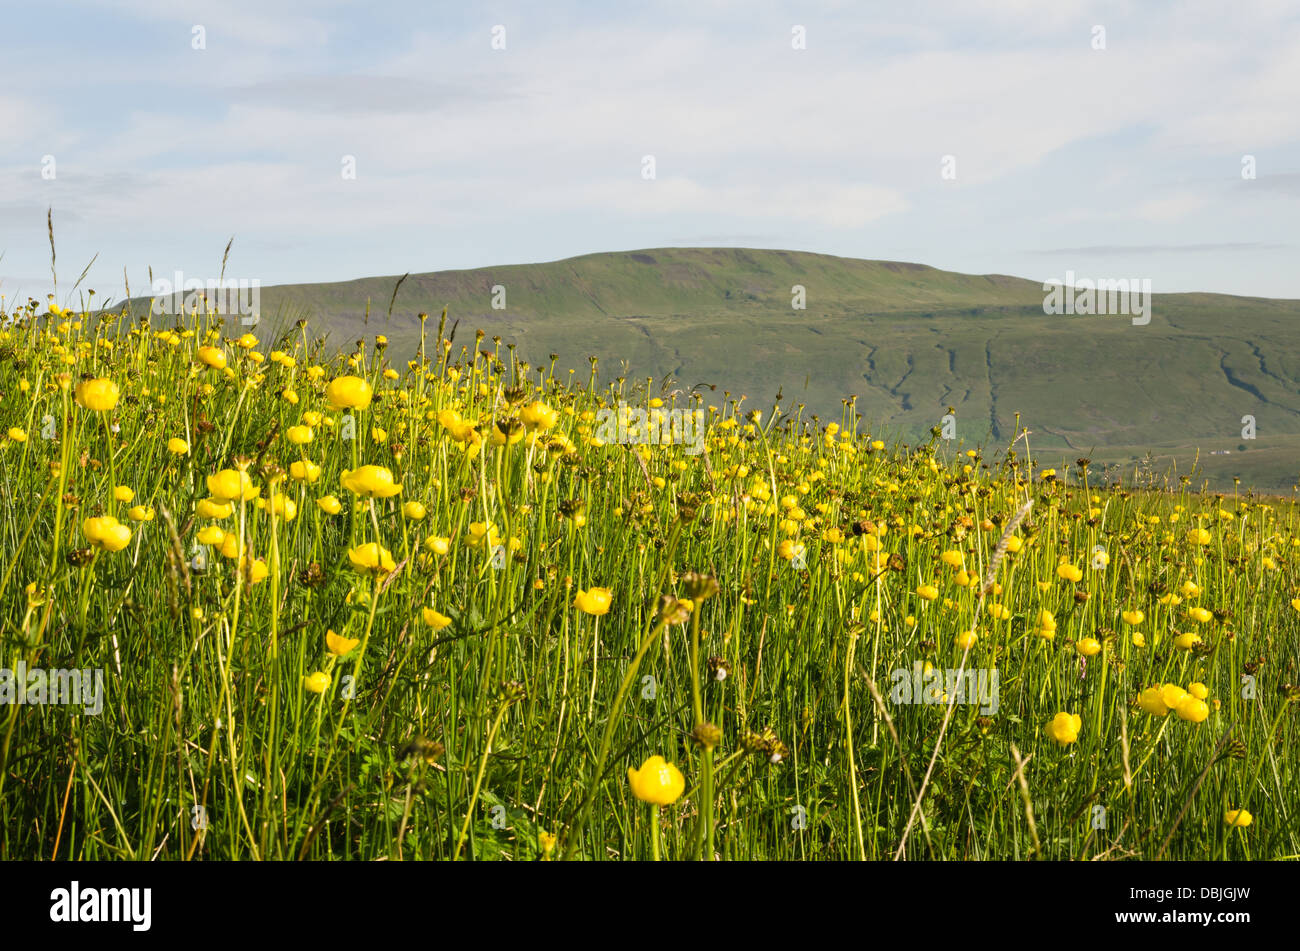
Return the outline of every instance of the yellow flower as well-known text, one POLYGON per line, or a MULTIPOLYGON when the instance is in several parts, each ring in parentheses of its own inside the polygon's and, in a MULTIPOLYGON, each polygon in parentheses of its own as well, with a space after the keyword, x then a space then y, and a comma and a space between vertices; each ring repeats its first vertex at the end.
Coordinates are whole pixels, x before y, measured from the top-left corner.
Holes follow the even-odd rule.
POLYGON ((1208 688, 1203 683, 1197 682, 1192 682, 1187 688, 1189 693, 1196 698, 1202 700, 1207 699, 1209 692, 1208 688))
MULTIPOLYGON (((239 571, 251 585, 259 583, 269 575, 269 567, 263 558, 254 559, 250 564, 242 556, 239 562, 239 571)), ((237 536, 231 535, 227 537, 227 541, 233 540, 237 543, 237 536)))
POLYGON ((1054 616, 1051 612, 1044 609, 1040 611, 1037 622, 1036 631, 1037 635, 1046 639, 1050 640, 1054 638, 1056 631, 1056 622, 1054 616))
POLYGON ((351 639, 337 634, 331 629, 326 632, 325 638, 328 651, 337 656, 344 656, 360 644, 360 639, 351 639))
POLYGON ((1248 827, 1253 821, 1253 817, 1251 813, 1244 809, 1235 809, 1225 812, 1224 817, 1225 823, 1232 827, 1243 828, 1248 827))
POLYGON ((973 631, 958 632, 955 638, 955 647, 960 650, 966 650, 973 649, 978 638, 973 631))
POLYGON ((1208 705, 1202 700, 1188 693, 1179 703, 1176 708, 1177 715, 1184 720, 1197 723, 1204 721, 1208 716, 1209 710, 1208 705))
POLYGON ((289 467, 289 474, 292 479, 310 484, 318 481, 321 475, 321 467, 306 459, 292 462, 289 467))
POLYGON ((207 346, 203 346, 198 349, 197 353, 199 360, 208 366, 219 370, 224 369, 227 365, 227 359, 223 350, 219 347, 207 346))
POLYGON ((129 503, 134 499, 134 490, 127 486, 123 485, 118 485, 113 490, 113 496, 117 501, 129 503))
POLYGON ((83 533, 88 541, 93 547, 104 551, 113 552, 122 551, 131 541, 131 532, 129 528, 121 524, 112 516, 86 518, 83 524, 83 533))
POLYGON ((217 519, 224 519, 230 517, 233 511, 231 503, 222 499, 209 498, 200 500, 196 504, 196 513, 200 518, 217 519))
POLYGON ((1189 531, 1187 535, 1188 541, 1195 545, 1203 546, 1209 544, 1211 540, 1211 532, 1202 528, 1196 528, 1189 531))
POLYGON ((349 550, 349 558, 355 570, 361 573, 381 574, 393 571, 396 567, 390 552, 376 543, 370 542, 349 550))
POLYGON ((1185 632, 1178 635, 1174 640, 1175 646, 1183 650, 1190 650, 1202 641, 1200 635, 1194 632, 1185 632))
POLYGON ((1079 654, 1086 657, 1094 656, 1101 651, 1102 647, 1101 643, 1095 638, 1091 637, 1086 637, 1076 641, 1076 649, 1079 654))
POLYGON ((558 423, 559 412, 540 401, 536 401, 521 409, 520 418, 527 429, 545 431, 551 429, 558 423))
POLYGON ((1076 566, 1068 563, 1065 563, 1058 566, 1057 571, 1058 576, 1063 579, 1072 582, 1078 582, 1083 576, 1083 571, 1076 566))
POLYGON ((1161 687, 1161 697, 1166 707, 1171 710, 1176 709, 1179 703, 1189 695, 1179 686, 1175 684, 1166 684, 1161 687))
POLYGON ((1145 617, 1144 613, 1140 609, 1122 611, 1122 618, 1124 622, 1130 625, 1135 626, 1140 624, 1144 621, 1145 617))
POLYGON ((939 592, 936 586, 930 585, 921 585, 916 590, 916 594, 923 599, 929 601, 935 600, 938 596, 939 592))
POLYGON ((942 553, 940 557, 942 562, 947 565, 954 568, 961 568, 964 562, 963 555, 959 550, 947 550, 942 553))
POLYGON ((365 379, 355 376, 343 376, 333 380, 326 386, 326 398, 332 408, 338 410, 347 408, 362 410, 368 407, 374 394, 370 385, 365 379))
POLYGON ((394 477, 391 471, 383 466, 365 465, 354 471, 344 470, 341 477, 341 483, 345 489, 363 497, 388 498, 400 493, 402 486, 394 481, 394 477))
POLYGON ((450 551, 450 539, 443 536, 430 536, 424 543, 424 547, 435 555, 444 556, 450 551))
POLYGON ((806 545, 789 538, 781 540, 777 547, 777 553, 780 558, 787 561, 792 561, 806 554, 806 545))
POLYGON ((597 616, 607 614, 610 608, 612 600, 612 592, 609 588, 593 587, 586 590, 579 589, 573 605, 586 614, 597 616))
POLYGON ((172 437, 167 444, 168 451, 176 455, 182 455, 188 453, 190 449, 189 443, 184 439, 176 437, 172 437))
POLYGON ((319 671, 303 677, 303 685, 305 689, 313 693, 322 694, 329 688, 331 681, 329 674, 319 671))
POLYGON ((1154 686, 1144 689, 1139 696, 1139 707, 1147 714, 1160 717, 1166 716, 1170 709, 1163 699, 1162 687, 1154 686))
POLYGON ((422 619, 426 625, 435 630, 441 630, 449 626, 452 622, 451 618, 431 608, 426 607, 422 609, 422 619))
POLYGON ((206 484, 211 495, 216 498, 225 501, 245 500, 250 500, 256 497, 260 492, 260 488, 254 488, 247 473, 231 469, 224 469, 215 474, 206 477, 206 484))
POLYGON ((1082 723, 1080 715, 1060 712, 1047 724, 1045 731, 1049 737, 1062 745, 1066 745, 1076 742, 1082 723))
POLYGON ((1198 606, 1188 609, 1187 614, 1191 619, 1203 624, 1209 622, 1213 616, 1209 610, 1198 606))
POLYGON ((77 403, 86 409, 99 412, 111 410, 116 406, 120 397, 120 391, 118 387, 112 380, 105 378, 96 378, 78 383, 75 389, 75 399, 77 403))
POLYGON ((137 505, 128 510, 128 517, 133 521, 140 522, 153 520, 155 516, 155 512, 153 508, 149 506, 137 505))
POLYGON ((198 533, 197 538, 200 543, 206 545, 214 545, 219 546, 225 541, 226 533, 219 527, 212 524, 201 529, 198 533))
POLYGON ((1131 635, 1130 640, 1134 647, 1141 648, 1145 645, 1145 636, 1140 632, 1135 631, 1131 635))
POLYGON ((317 499, 316 504, 320 509, 328 514, 337 515, 341 510, 341 504, 338 498, 332 495, 326 495, 317 499))
POLYGON ((285 432, 285 437, 291 444, 298 445, 303 445, 311 442, 314 438, 314 433, 311 427, 303 425, 296 425, 287 428, 285 432))
POLYGON ((676 766, 667 762, 662 756, 654 755, 645 760, 639 770, 628 768, 628 778, 630 787, 634 795, 641 801, 661 806, 673 804, 682 794, 685 787, 684 778, 676 766))
POLYGON ((13 427, 8 430, 8 437, 15 442, 20 443, 26 442, 28 437, 26 433, 23 429, 17 427, 13 427))
POLYGON ((403 513, 406 518, 415 521, 421 521, 427 516, 427 508, 421 503, 417 501, 408 501, 403 507, 403 513))

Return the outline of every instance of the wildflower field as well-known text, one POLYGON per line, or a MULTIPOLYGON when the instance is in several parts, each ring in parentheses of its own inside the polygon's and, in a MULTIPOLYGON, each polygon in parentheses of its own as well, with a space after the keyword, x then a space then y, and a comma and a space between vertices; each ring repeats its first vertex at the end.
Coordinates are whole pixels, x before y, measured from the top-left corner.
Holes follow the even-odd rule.
POLYGON ((1008 445, 896 444, 846 401, 838 419, 708 391, 557 369, 584 360, 581 351, 530 367, 497 340, 448 333, 446 319, 420 317, 420 351, 391 356, 381 336, 337 354, 299 324, 275 329, 199 315, 150 323, 33 305, 5 315, 0 333, 0 621, 0 856, 31 859, 1109 859, 1300 858, 1300 671, 1300 514, 1284 498, 1090 485, 1087 459, 1059 472, 1034 466, 1030 433, 1008 445), (99 675, 101 710, 85 700, 99 675))

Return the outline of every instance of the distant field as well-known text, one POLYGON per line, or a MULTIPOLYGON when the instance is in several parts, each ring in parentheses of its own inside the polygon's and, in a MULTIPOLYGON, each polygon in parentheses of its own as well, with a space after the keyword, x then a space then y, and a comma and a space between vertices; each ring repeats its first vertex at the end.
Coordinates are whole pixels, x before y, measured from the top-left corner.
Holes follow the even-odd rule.
POLYGON ((1136 326, 1125 316, 1045 316, 1041 284, 1012 277, 963 275, 918 265, 769 250, 679 248, 590 255, 556 262, 409 275, 393 298, 398 276, 263 289, 262 314, 284 324, 305 316, 310 330, 343 346, 368 333, 386 333, 395 356, 412 354, 418 334, 417 312, 449 310, 449 326, 459 320, 458 343, 478 328, 516 346, 515 357, 540 367, 552 352, 565 355, 557 365, 588 373, 587 355, 598 356, 604 375, 623 366, 628 377, 673 378, 667 388, 711 384, 710 400, 745 396, 744 407, 770 409, 779 391, 783 407, 838 418, 845 398, 855 396, 860 417, 906 440, 920 440, 952 406, 962 444, 1005 445, 1020 413, 1039 451, 1121 464, 1128 472, 1151 451, 1164 477, 1176 459, 1179 474, 1230 489, 1234 476, 1263 490, 1289 492, 1300 468, 1300 302, 1206 294, 1156 295, 1150 325, 1136 326), (806 310, 791 309, 793 285, 806 288, 806 310), (1257 439, 1242 440, 1242 416, 1256 419, 1257 439), (505 309, 492 309, 493 287, 505 288, 505 309))

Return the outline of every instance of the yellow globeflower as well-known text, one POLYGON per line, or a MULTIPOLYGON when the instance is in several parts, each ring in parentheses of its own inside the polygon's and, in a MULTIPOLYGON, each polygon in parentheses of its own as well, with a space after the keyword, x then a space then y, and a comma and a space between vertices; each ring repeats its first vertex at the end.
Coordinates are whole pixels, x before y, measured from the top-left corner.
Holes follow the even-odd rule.
POLYGON ((450 539, 443 536, 430 536, 424 543, 424 547, 434 554, 440 556, 448 554, 450 547, 450 539))
POLYGON ((558 423, 559 412, 540 401, 535 401, 522 409, 520 413, 520 419, 529 430, 538 430, 545 431, 551 429, 558 423))
POLYGON ((396 567, 390 552, 376 543, 370 542, 349 550, 349 558, 355 570, 361 573, 381 574, 393 571, 396 567))
POLYGON ((1253 821, 1253 817, 1251 813, 1244 809, 1235 809, 1225 812, 1224 819, 1225 823, 1232 827, 1244 828, 1250 825, 1253 821))
POLYGON ((318 671, 304 677, 303 680, 303 685, 305 689, 313 693, 322 694, 328 689, 331 683, 331 677, 326 673, 318 671))
POLYGON ((1181 700, 1176 708, 1176 713, 1181 719, 1197 723, 1204 721, 1208 716, 1209 710, 1208 705, 1202 700, 1189 694, 1181 700))
POLYGON ((599 587, 593 587, 586 590, 579 590, 575 598, 574 606, 583 612, 595 616, 600 616, 608 613, 612 602, 612 593, 611 589, 599 587))
POLYGON ((1189 531, 1186 538, 1193 544, 1201 546, 1208 545, 1211 540, 1211 532, 1202 528, 1196 528, 1189 531))
POLYGON ((168 451, 176 455, 183 455, 188 453, 190 449, 189 443, 182 438, 174 437, 168 440, 167 446, 168 451))
POLYGON ((1144 621, 1145 617, 1144 613, 1140 610, 1133 609, 1122 612, 1122 618, 1124 622, 1130 625, 1135 626, 1140 624, 1144 621))
POLYGON ((224 519, 230 517, 234 511, 230 502, 223 499, 213 498, 199 500, 196 504, 196 513, 200 518, 215 519, 224 519))
POLYGON ((1213 616, 1209 610, 1198 606, 1188 609, 1187 613, 1190 618, 1202 624, 1209 622, 1213 616))
POLYGON ((1188 692, 1197 699, 1204 700, 1208 697, 1209 691, 1207 687, 1202 683, 1198 682, 1193 682, 1187 688, 1188 692))
POLYGON ((318 481, 321 475, 321 467, 309 460, 298 460, 291 463, 289 467, 290 477, 296 481, 306 482, 310 484, 318 481))
POLYGON ((1057 572, 1059 577, 1070 582, 1078 582, 1083 576, 1083 571, 1076 566, 1068 563, 1058 565, 1057 572))
POLYGON ((360 639, 351 639, 337 634, 332 630, 327 630, 325 637, 327 648, 330 653, 339 656, 345 655, 360 644, 360 639))
POLYGON ((1094 656, 1101 651, 1102 647, 1101 643, 1096 638, 1090 637, 1084 637, 1076 642, 1076 649, 1079 654, 1086 657, 1094 656))
POLYGON ((26 432, 22 429, 18 427, 11 427, 8 431, 9 438, 15 442, 20 443, 26 442, 28 437, 26 432))
POLYGON ((116 406, 120 397, 120 391, 118 387, 112 380, 105 378, 96 378, 78 383, 75 389, 75 400, 82 407, 90 410, 99 412, 111 410, 116 406))
POLYGON ((777 547, 777 552, 778 556, 787 561, 792 561, 806 554, 806 545, 788 538, 782 540, 777 547))
POLYGON ((1051 611, 1043 610, 1040 611, 1038 618, 1035 632, 1038 636, 1051 641, 1055 635, 1057 627, 1055 618, 1051 611))
POLYGON ((1047 735, 1061 745, 1066 745, 1076 742, 1082 723, 1080 715, 1060 712, 1048 723, 1045 729, 1047 735))
POLYGON ((155 510, 150 506, 138 505, 129 509, 127 514, 130 519, 137 522, 152 521, 155 516, 155 510))
POLYGON ((942 562, 947 565, 954 568, 962 568, 964 561, 963 554, 957 550, 947 550, 942 553, 940 557, 942 562))
POLYGON ((408 501, 403 507, 403 513, 406 518, 415 521, 421 521, 427 516, 427 508, 421 503, 417 501, 408 501))
POLYGON ((927 601, 932 601, 937 599, 939 593, 938 588, 932 585, 921 585, 916 590, 916 594, 923 599, 927 601))
POLYGON ((210 367, 219 370, 224 369, 227 364, 227 359, 223 350, 219 347, 207 346, 203 346, 198 349, 197 354, 200 361, 210 367))
POLYGON ((451 618, 438 612, 431 608, 426 607, 422 609, 422 619, 425 624, 434 630, 441 630, 449 626, 452 622, 451 618))
POLYGON ((671 805, 683 794, 685 786, 683 776, 676 766, 667 762, 662 756, 654 755, 645 760, 639 770, 628 768, 628 778, 630 787, 634 795, 641 801, 660 806, 671 805))
POLYGON ((1176 684, 1166 684, 1161 687, 1161 696, 1165 706, 1171 710, 1175 710, 1180 702, 1181 703, 1189 694, 1176 684))
POLYGON ((291 444, 298 445, 303 445, 311 442, 314 437, 314 433, 311 427, 303 425, 296 425, 287 428, 285 432, 285 437, 291 444))
POLYGON ((232 502, 240 499, 249 500, 256 498, 261 489, 253 487, 248 473, 231 469, 224 469, 215 474, 206 476, 206 484, 211 495, 217 499, 232 502))
POLYGON ((210 525, 203 528, 198 532, 197 539, 202 544, 220 546, 224 541, 226 537, 226 533, 219 527, 215 525, 210 525))
POLYGON ((128 486, 120 485, 113 488, 113 496, 118 501, 128 503, 132 501, 135 495, 134 490, 128 486))
POLYGON ((364 465, 354 471, 344 470, 341 476, 341 483, 344 488, 362 497, 385 498, 392 497, 401 491, 401 484, 395 482, 392 472, 384 467, 372 465, 364 465))
POLYGON ((129 528, 121 524, 112 516, 86 518, 83 524, 83 533, 90 544, 97 549, 110 552, 122 551, 131 541, 131 532, 129 528))
POLYGON ((317 506, 326 513, 332 515, 338 515, 342 507, 338 498, 332 495, 327 495, 319 498, 316 501, 317 506))
POLYGON ((1143 690, 1139 696, 1139 707, 1149 715, 1163 717, 1167 715, 1170 709, 1163 699, 1162 687, 1154 686, 1143 690))
POLYGON ((372 387, 365 379, 355 376, 344 376, 332 380, 326 387, 326 399, 334 410, 349 409, 366 409, 370 403, 373 395, 372 387))

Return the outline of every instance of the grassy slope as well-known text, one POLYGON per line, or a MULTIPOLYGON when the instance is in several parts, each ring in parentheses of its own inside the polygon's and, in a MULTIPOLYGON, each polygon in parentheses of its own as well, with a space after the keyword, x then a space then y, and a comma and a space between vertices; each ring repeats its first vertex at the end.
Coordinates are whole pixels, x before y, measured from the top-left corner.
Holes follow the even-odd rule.
POLYGON ((263 289, 263 313, 309 317, 309 326, 340 344, 383 331, 399 353, 411 348, 417 333, 416 313, 449 307, 449 320, 461 322, 457 342, 469 342, 474 328, 500 335, 534 366, 558 352, 562 364, 586 373, 586 355, 600 357, 603 374, 626 365, 627 376, 660 378, 671 373, 688 387, 703 381, 747 398, 746 406, 769 409, 779 389, 786 409, 802 402, 809 411, 838 416, 842 398, 856 394, 862 415, 909 439, 919 439, 952 405, 959 421, 958 437, 968 443, 1009 442, 1018 411, 1044 458, 1133 464, 1150 449, 1162 471, 1173 461, 1186 474, 1200 449, 1199 477, 1229 486, 1234 475, 1263 489, 1288 490, 1296 478, 1300 440, 1300 302, 1203 294, 1158 295, 1150 325, 1135 328, 1127 317, 1044 316, 1040 284, 1011 277, 962 275, 915 264, 856 260, 808 253, 727 248, 678 248, 588 255, 556 262, 410 275, 400 287, 390 320, 385 317, 397 277, 263 289), (1256 416, 1259 439, 1241 440, 1241 416, 1256 416), (791 310, 791 286, 807 288, 807 310, 791 310), (492 287, 506 287, 507 309, 491 309, 492 287), (367 299, 372 315, 362 326, 367 299))

